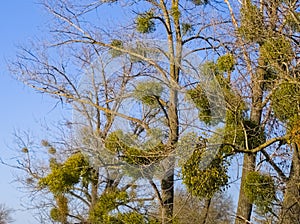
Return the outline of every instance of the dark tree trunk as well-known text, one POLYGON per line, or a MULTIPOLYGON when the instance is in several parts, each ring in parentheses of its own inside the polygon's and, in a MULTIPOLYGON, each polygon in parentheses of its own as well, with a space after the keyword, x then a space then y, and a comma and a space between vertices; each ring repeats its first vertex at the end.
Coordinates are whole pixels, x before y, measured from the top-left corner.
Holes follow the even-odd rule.
POLYGON ((252 209, 252 204, 247 198, 244 192, 243 187, 246 178, 249 172, 254 171, 255 169, 255 163, 256 155, 252 154, 245 154, 244 156, 241 183, 239 197, 237 212, 235 224, 243 224, 247 223, 247 220, 250 221, 252 209))
MULTIPOLYGON (((162 206, 162 224, 168 224, 173 223, 173 217, 174 195, 174 173, 175 159, 171 156, 165 160, 166 165, 165 172, 166 172, 165 177, 161 180, 162 198, 163 203, 162 206)), ((178 111, 177 106, 177 102, 178 94, 175 89, 170 89, 170 104, 168 114, 168 118, 170 134, 169 138, 168 147, 169 149, 165 150, 168 156, 171 151, 171 155, 175 148, 178 141, 179 129, 178 111)), ((174 71, 173 75, 171 76, 171 80, 178 80, 177 72, 171 69, 171 72, 174 71)))
MULTIPOLYGON (((240 191, 237 210, 235 224, 242 224, 249 223, 251 216, 253 206, 246 196, 244 190, 244 186, 246 179, 247 175, 251 172, 255 170, 256 160, 256 154, 244 154, 240 191)), ((252 104, 251 108, 250 121, 252 130, 250 130, 252 133, 259 133, 262 113, 263 86, 262 84, 264 71, 262 66, 259 65, 256 74, 253 75, 252 80, 252 104)), ((258 141, 251 141, 251 138, 255 139, 255 134, 252 136, 248 135, 246 140, 248 144, 249 150, 256 147, 261 143, 258 141)))
POLYGON ((292 164, 290 172, 290 176, 286 186, 286 188, 284 196, 283 207, 280 215, 280 219, 279 223, 282 224, 291 224, 300 223, 300 159, 299 144, 294 144, 294 149, 292 161, 292 164))
MULTIPOLYGON (((162 224, 168 224, 173 222, 172 218, 173 216, 174 196, 174 168, 170 168, 167 173, 165 177, 163 178, 161 182, 162 196, 162 204, 163 202, 162 211, 162 224)), ((169 161, 172 162, 174 161, 169 161)))
POLYGON ((209 199, 205 199, 205 204, 203 218, 202 224, 204 224, 208 223, 208 218, 211 202, 211 198, 209 199))

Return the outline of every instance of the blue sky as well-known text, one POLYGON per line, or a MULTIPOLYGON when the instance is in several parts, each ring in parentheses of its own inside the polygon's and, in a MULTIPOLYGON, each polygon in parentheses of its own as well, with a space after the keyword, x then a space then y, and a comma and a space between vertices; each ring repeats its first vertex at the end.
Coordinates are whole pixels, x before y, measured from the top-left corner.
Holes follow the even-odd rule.
MULTIPOLYGON (((1 2, 0 13, 0 27, 1 31, 0 40, 0 101, 2 105, 0 112, 0 157, 8 161, 12 158, 14 153, 13 134, 15 130, 29 130, 35 133, 39 133, 40 129, 40 121, 55 119, 58 115, 59 111, 53 110, 53 100, 43 95, 37 94, 12 78, 7 68, 7 59, 13 59, 18 45, 25 44, 32 38, 39 35, 48 19, 47 14, 37 2, 37 0, 11 0, 1 2)), ((13 171, 7 167, 0 165, 0 171, 1 175, 0 182, 0 203, 4 203, 9 207, 16 210, 12 215, 16 224, 33 224, 38 223, 33 218, 29 211, 24 211, 20 204, 26 200, 26 195, 21 193, 18 184, 13 182, 13 171)))

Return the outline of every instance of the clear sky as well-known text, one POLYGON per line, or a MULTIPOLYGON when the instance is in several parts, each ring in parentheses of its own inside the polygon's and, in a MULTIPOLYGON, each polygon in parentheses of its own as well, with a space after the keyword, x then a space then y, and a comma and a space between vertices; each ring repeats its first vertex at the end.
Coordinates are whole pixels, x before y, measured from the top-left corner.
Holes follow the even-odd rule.
MULTIPOLYGON (((8 161, 13 157, 14 151, 13 136, 14 130, 30 130, 34 133, 40 132, 40 121, 55 119, 56 116, 59 116, 57 110, 52 111, 54 101, 47 97, 36 93, 10 77, 10 73, 8 72, 6 60, 13 58, 16 53, 17 48, 16 46, 24 44, 30 39, 34 37, 38 37, 45 23, 48 19, 47 14, 39 4, 37 4, 37 0, 10 0, 1 2, 0 13, 0 27, 1 31, 0 40, 0 100, 1 104, 0 115, 0 157, 8 161)), ((29 211, 25 211, 20 204, 26 200, 26 195, 21 193, 18 184, 13 182, 13 171, 7 167, 0 165, 0 171, 1 175, 0 182, 0 203, 4 203, 9 207, 16 210, 12 215, 16 224, 33 224, 37 223, 33 218, 29 211)))

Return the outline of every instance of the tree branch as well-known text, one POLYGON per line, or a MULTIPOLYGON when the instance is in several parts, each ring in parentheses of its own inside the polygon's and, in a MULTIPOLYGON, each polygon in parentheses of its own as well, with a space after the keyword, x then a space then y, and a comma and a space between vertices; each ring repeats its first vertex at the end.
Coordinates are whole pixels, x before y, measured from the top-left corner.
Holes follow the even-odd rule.
POLYGON ((27 83, 28 86, 41 92, 50 94, 63 97, 67 99, 74 100, 74 101, 88 105, 90 105, 106 113, 115 115, 130 121, 136 122, 137 123, 144 127, 147 131, 150 129, 148 125, 142 121, 136 118, 128 116, 124 114, 109 109, 96 104, 88 100, 82 99, 83 98, 78 98, 71 94, 66 93, 63 91, 55 91, 57 92, 50 91, 44 88, 37 87, 31 84, 27 83))
POLYGON ((221 145, 228 146, 229 146, 233 148, 233 152, 240 153, 250 153, 248 154, 256 153, 260 151, 277 142, 286 142, 289 137, 290 136, 285 136, 281 137, 275 137, 266 141, 266 142, 262 144, 255 148, 251 149, 248 150, 241 147, 240 146, 228 143, 224 143, 221 145))
POLYGON ((160 205, 163 206, 163 201, 160 193, 156 185, 153 181, 152 179, 148 178, 149 182, 153 188, 159 200, 160 205))
POLYGON ((271 158, 267 152, 263 149, 262 148, 261 152, 265 157, 267 162, 269 162, 269 163, 274 169, 282 179, 283 181, 287 181, 289 179, 286 176, 283 172, 271 158))

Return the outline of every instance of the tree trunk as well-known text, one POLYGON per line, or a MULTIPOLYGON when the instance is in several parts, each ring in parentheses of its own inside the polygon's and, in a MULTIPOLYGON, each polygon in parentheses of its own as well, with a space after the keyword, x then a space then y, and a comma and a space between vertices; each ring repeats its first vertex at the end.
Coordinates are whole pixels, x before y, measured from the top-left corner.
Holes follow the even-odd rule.
MULTIPOLYGON (((241 183, 240 187, 240 191, 237 210, 235 224, 241 224, 250 223, 251 216, 252 210, 253 205, 247 198, 244 191, 244 186, 247 176, 250 172, 255 171, 256 159, 256 154, 244 154, 241 183)), ((260 59, 256 74, 253 75, 252 80, 252 104, 250 118, 251 128, 255 130, 249 130, 253 133, 260 133, 260 125, 262 113, 263 86, 262 81, 264 77, 264 72, 263 67, 261 63, 263 63, 263 59, 260 59)), ((258 141, 251 141, 251 138, 255 140, 255 134, 252 136, 247 136, 246 140, 248 144, 249 149, 257 147, 261 143, 258 141)))
MULTIPOLYGON (((166 159, 165 177, 161 180, 162 198, 163 203, 162 208, 162 224, 167 224, 172 223, 173 216, 174 194, 174 173, 175 159, 172 155, 178 141, 179 127, 178 111, 177 106, 177 101, 178 95, 177 90, 170 88, 170 104, 168 112, 168 118, 170 135, 168 144, 170 148, 166 150, 166 153, 171 156, 166 159)), ((178 80, 177 72, 171 69, 171 76, 171 80, 178 80)))
POLYGON ((162 211, 162 224, 167 224, 172 223, 174 202, 174 167, 173 167, 169 169, 166 175, 162 180, 161 182, 162 196, 162 204, 163 202, 162 211))
MULTIPOLYGON (((177 59, 181 57, 175 57, 170 62, 170 82, 171 86, 170 89, 168 115, 169 136, 168 145, 166 152, 167 156, 171 156, 165 161, 167 162, 165 170, 166 174, 164 178, 162 179, 161 184, 163 205, 162 206, 162 224, 168 224, 173 222, 173 215, 174 193, 174 175, 175 159, 172 155, 178 142, 179 130, 178 105, 178 93, 175 85, 174 87, 172 83, 179 84, 179 73, 180 69, 177 64, 172 61, 176 58, 177 59)), ((174 56, 174 50, 170 44, 170 51, 174 56)), ((181 45, 177 53, 177 54, 181 55, 181 45)))
POLYGON ((98 193, 99 171, 95 169, 93 169, 92 172, 91 189, 90 195, 91 199, 89 200, 91 200, 89 211, 92 211, 93 210, 95 205, 96 205, 98 198, 98 193))
POLYGON ((279 223, 282 224, 291 224, 300 223, 300 159, 299 144, 295 144, 294 149, 290 174, 289 180, 288 180, 284 196, 283 207, 280 215, 280 219, 279 223))
POLYGON ((211 198, 209 199, 205 199, 205 205, 203 210, 204 210, 203 218, 202 220, 202 224, 206 224, 208 222, 208 218, 211 202, 212 198, 211 200, 211 198))
POLYGON ((243 166, 242 175, 240 189, 238 205, 236 216, 235 224, 243 224, 247 223, 247 220, 250 221, 252 209, 252 204, 247 198, 243 189, 246 177, 247 177, 248 173, 255 170, 255 163, 256 155, 254 154, 246 154, 244 155, 243 166))

